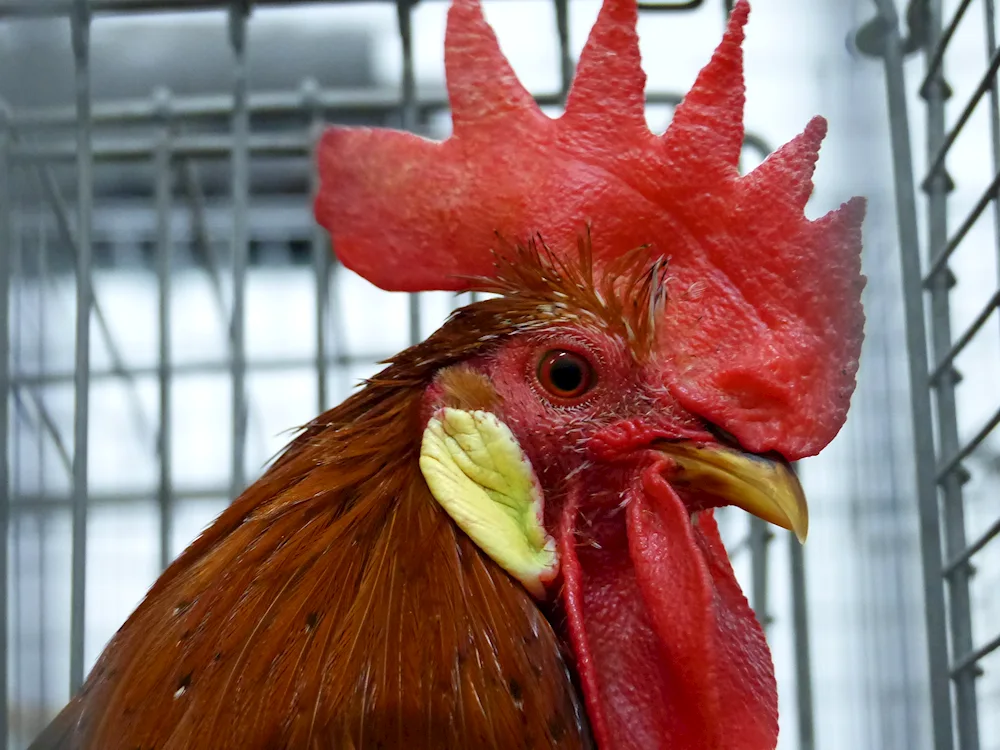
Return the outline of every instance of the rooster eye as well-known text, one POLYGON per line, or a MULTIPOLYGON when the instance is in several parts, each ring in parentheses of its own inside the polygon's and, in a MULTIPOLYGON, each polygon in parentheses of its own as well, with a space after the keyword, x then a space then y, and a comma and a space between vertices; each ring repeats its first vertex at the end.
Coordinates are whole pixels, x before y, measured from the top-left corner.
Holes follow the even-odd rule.
POLYGON ((577 398, 587 392, 593 385, 595 378, 591 364, 583 357, 575 353, 563 350, 548 351, 542 358, 538 370, 538 380, 549 393, 560 398, 577 398))

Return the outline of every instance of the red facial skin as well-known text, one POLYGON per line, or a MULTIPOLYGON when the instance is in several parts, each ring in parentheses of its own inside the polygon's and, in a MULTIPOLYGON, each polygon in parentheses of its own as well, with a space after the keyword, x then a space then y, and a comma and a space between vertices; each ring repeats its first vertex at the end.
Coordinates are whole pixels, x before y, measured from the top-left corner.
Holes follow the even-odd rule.
POLYGON ((657 437, 717 443, 703 420, 680 407, 662 380, 663 367, 654 361, 637 362, 623 339, 602 331, 567 326, 541 333, 517 335, 489 355, 468 363, 489 378, 501 399, 494 412, 515 434, 539 477, 545 496, 545 522, 559 547, 562 576, 552 587, 554 624, 572 644, 594 734, 601 748, 670 748, 674 750, 770 750, 777 742, 777 708, 773 669, 764 636, 735 579, 711 512, 700 512, 710 503, 698 496, 681 497, 669 487, 670 459, 650 445, 657 437), (575 400, 553 396, 538 379, 539 364, 553 349, 577 353, 592 364, 595 379, 591 388, 575 400))
POLYGON ((510 427, 533 462, 543 486, 549 491, 549 511, 557 510, 560 485, 569 474, 591 464, 614 458, 627 463, 639 459, 633 450, 648 445, 656 437, 713 441, 703 421, 680 408, 662 381, 662 369, 654 362, 637 364, 625 341, 615 336, 566 326, 559 332, 519 336, 486 359, 471 364, 487 375, 503 400, 497 415, 510 427), (538 365, 546 353, 557 349, 577 353, 590 362, 596 376, 594 384, 584 395, 572 400, 558 398, 545 389, 537 377, 538 365))

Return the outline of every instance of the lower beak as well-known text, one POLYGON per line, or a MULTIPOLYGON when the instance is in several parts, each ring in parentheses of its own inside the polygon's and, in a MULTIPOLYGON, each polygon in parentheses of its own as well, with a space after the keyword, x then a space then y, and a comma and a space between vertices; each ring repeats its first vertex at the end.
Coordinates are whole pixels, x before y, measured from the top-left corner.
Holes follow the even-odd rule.
POLYGON ((764 520, 794 532, 800 542, 804 542, 808 532, 808 508, 801 485, 787 461, 743 452, 723 445, 682 441, 671 442, 665 441, 656 444, 655 448, 671 458, 676 468, 668 479, 675 488, 687 489, 716 497, 724 504, 736 506, 764 520))

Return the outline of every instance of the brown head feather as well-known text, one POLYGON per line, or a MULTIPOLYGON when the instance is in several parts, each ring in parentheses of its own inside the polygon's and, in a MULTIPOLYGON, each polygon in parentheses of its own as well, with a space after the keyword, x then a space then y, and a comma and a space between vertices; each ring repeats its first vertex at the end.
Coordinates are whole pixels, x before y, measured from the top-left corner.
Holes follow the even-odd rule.
POLYGON ((637 358, 647 357, 655 343, 655 326, 667 300, 667 261, 663 259, 650 260, 648 247, 640 246, 618 258, 595 277, 591 239, 589 230, 577 239, 577 264, 568 262, 552 252, 540 235, 523 245, 513 245, 500 238, 501 247, 495 255, 495 271, 491 277, 472 280, 473 289, 501 295, 509 311, 511 307, 532 313, 530 325, 541 326, 559 321, 593 326, 626 339, 637 358))

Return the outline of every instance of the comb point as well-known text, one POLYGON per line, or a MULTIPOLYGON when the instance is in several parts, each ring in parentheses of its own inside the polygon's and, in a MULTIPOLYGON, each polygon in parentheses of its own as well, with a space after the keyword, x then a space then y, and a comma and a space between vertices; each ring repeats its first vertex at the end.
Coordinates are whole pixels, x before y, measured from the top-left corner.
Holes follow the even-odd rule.
POLYGON ((445 58, 446 80, 452 112, 454 132, 459 135, 489 132, 501 122, 541 113, 534 99, 519 81, 500 47, 496 35, 486 20, 479 0, 455 0, 448 10, 445 44, 445 58))
POLYGON ((744 178, 749 189, 751 201, 767 200, 784 202, 790 211, 803 211, 814 188, 812 180, 821 145, 827 133, 827 121, 822 117, 818 116, 811 119, 804 130, 793 139, 776 150, 752 172, 744 178))
POLYGON ((843 202, 840 206, 811 223, 832 234, 839 234, 842 240, 857 246, 857 254, 860 262, 861 231, 867 211, 867 201, 865 197, 857 196, 843 202))
POLYGON ((565 128, 586 131, 601 139, 610 138, 616 142, 647 130, 645 122, 645 89, 646 75, 642 69, 637 31, 638 9, 636 0, 605 0, 582 52, 575 77, 569 93, 562 121, 565 128))
POLYGON ((676 109, 672 121, 662 137, 664 148, 672 158, 677 158, 692 168, 712 166, 734 174, 738 167, 744 136, 743 114, 745 94, 742 45, 745 36, 744 31, 750 12, 750 4, 745 0, 739 0, 731 12, 723 38, 709 62, 701 71, 691 89, 676 109))

